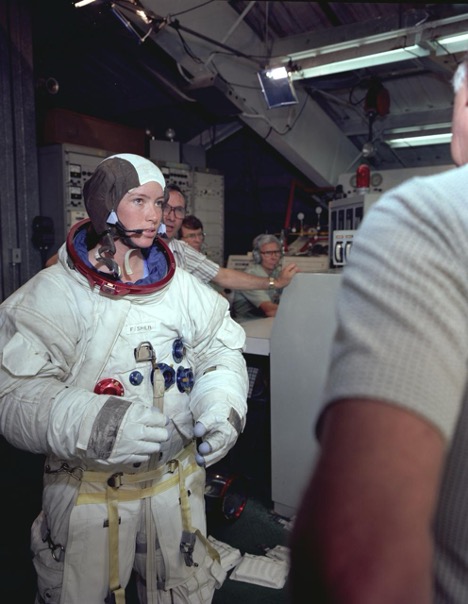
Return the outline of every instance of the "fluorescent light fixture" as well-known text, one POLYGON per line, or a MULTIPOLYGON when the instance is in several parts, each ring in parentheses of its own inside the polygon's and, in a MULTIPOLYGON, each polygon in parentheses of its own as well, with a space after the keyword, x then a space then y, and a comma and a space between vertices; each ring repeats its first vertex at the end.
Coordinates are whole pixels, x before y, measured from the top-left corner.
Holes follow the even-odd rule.
POLYGON ((435 39, 435 43, 437 44, 436 55, 440 55, 444 54, 451 53, 463 52, 468 51, 468 33, 464 33, 462 34, 447 36, 437 39, 435 39))
POLYGON ((74 6, 78 8, 81 7, 83 7, 95 1, 96 0, 80 0, 75 2, 74 6))
POLYGON ((397 138, 393 135, 406 134, 409 136, 421 136, 423 132, 426 133, 430 133, 431 130, 433 134, 445 134, 451 132, 451 122, 445 122, 441 123, 424 124, 417 126, 410 126, 394 128, 387 130, 385 134, 393 138, 397 138), (435 129, 438 132, 434 132, 435 129))
POLYGON ((384 142, 392 148, 404 148, 421 146, 443 144, 447 144, 451 142, 452 134, 450 132, 446 133, 430 134, 417 136, 389 139, 384 142))
MULTIPOLYGON (((313 65, 310 67, 299 65, 299 71, 291 74, 292 79, 301 79, 333 74, 369 67, 422 57, 430 54, 429 49, 423 48, 416 44, 410 46, 361 56, 355 56, 351 58, 340 60, 331 60, 331 62, 321 65, 313 65)), ((324 55, 317 55, 316 59, 320 59, 324 55)), ((310 60, 306 62, 310 63, 310 60)))
POLYGON ((272 69, 267 69, 259 71, 257 75, 260 82, 262 91, 269 109, 273 108, 291 105, 298 103, 297 97, 295 93, 294 88, 288 73, 285 67, 279 67, 272 69))

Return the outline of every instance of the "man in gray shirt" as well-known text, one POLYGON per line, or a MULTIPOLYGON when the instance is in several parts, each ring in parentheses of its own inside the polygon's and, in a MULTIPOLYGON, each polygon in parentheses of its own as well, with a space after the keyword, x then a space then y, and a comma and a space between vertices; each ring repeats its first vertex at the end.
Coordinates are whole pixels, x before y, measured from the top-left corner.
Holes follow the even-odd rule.
POLYGON ((291 539, 291 603, 303 603, 305 590, 323 604, 465 604, 468 600, 468 287, 467 256, 468 209, 466 191, 468 187, 468 61, 467 56, 455 72, 451 151, 456 168, 432 176, 416 177, 383 194, 369 212, 353 241, 353 251, 345 268, 337 305, 337 325, 323 397, 324 408, 315 427, 321 446, 297 513, 291 539))

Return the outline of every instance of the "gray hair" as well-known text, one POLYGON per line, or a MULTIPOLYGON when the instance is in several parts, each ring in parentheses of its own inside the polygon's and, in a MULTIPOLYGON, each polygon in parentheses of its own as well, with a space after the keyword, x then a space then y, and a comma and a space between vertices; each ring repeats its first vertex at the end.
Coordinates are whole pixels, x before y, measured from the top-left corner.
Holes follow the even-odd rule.
POLYGON ((281 243, 279 239, 275 236, 271 234, 261 234, 254 238, 253 243, 253 249, 260 251, 261 247, 266 244, 273 243, 277 244, 279 249, 281 249, 281 243))

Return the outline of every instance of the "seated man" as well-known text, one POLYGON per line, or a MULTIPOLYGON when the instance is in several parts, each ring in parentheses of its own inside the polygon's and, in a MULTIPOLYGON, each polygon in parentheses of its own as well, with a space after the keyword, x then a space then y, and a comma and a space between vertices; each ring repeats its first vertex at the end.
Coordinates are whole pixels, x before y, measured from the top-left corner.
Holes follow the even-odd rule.
POLYGON ((179 238, 187 244, 199 252, 203 254, 203 246, 205 238, 205 235, 202 222, 194 215, 190 214, 191 215, 186 215, 182 222, 180 232, 179 238))
POLYGON ((268 277, 270 284, 269 290, 236 291, 232 307, 232 312, 236 320, 241 320, 262 317, 274 317, 277 311, 282 290, 275 287, 275 281, 281 271, 280 263, 281 257, 281 242, 276 236, 269 234, 261 234, 254 239, 252 256, 254 264, 244 272, 261 277, 268 277))

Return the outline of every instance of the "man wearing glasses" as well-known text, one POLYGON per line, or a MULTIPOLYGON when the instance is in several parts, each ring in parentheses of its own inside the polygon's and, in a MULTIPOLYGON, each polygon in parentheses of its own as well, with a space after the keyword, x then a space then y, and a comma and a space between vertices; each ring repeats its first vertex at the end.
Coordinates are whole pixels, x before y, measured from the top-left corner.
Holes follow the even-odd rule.
POLYGON ((268 279, 270 284, 268 291, 259 290, 253 291, 236 291, 233 306, 233 315, 237 321, 262 317, 274 317, 277 311, 282 290, 277 287, 277 278, 280 271, 281 249, 281 241, 272 234, 261 234, 254 239, 252 255, 254 264, 246 270, 247 274, 268 279))
POLYGON ((169 198, 163 210, 163 219, 165 224, 167 237, 177 265, 191 273, 205 283, 211 282, 224 289, 233 290, 270 290, 282 289, 288 285, 293 277, 299 270, 296 264, 290 264, 281 271, 276 271, 275 275, 271 276, 264 273, 250 273, 221 267, 193 248, 177 238, 186 214, 186 200, 181 190, 176 184, 169 184, 165 187, 169 192, 169 198))

